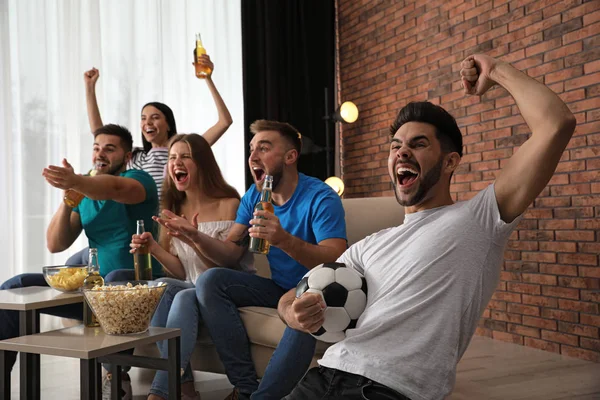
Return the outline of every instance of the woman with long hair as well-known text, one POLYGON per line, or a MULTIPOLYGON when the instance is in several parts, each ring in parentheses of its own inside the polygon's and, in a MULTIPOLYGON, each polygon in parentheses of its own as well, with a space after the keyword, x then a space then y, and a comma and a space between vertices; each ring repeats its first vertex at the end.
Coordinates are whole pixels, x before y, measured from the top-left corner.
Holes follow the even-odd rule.
MULTIPOLYGON (((234 222, 240 198, 236 190, 225 182, 208 143, 202 136, 196 134, 177 135, 170 141, 166 179, 164 183, 161 204, 162 214, 166 218, 174 217, 187 219, 197 230, 211 237, 221 240, 225 239, 234 222)), ((194 399, 198 398, 194 388, 193 376, 189 363, 190 358, 196 343, 199 320, 199 313, 194 285, 198 276, 209 268, 218 267, 199 250, 190 240, 161 226, 158 243, 149 232, 140 235, 133 235, 131 245, 133 254, 143 243, 147 246, 152 256, 160 262, 170 277, 160 279, 167 282, 167 289, 156 311, 152 321, 153 326, 181 328, 184 324, 189 329, 182 329, 181 340, 181 364, 185 371, 182 377, 182 399, 194 399)), ((149 399, 168 399, 168 374, 164 371, 158 371, 153 382, 149 399)), ((251 253, 247 253, 238 268, 250 272, 254 272, 251 253)), ((164 343, 160 343, 159 348, 163 358, 167 358, 167 349, 164 343)))
MULTIPOLYGON (((168 155, 167 143, 177 132, 174 114, 168 105, 158 102, 150 102, 142 106, 140 124, 143 147, 134 148, 132 157, 127 166, 128 169, 140 169, 149 173, 154 178, 160 196, 162 185, 165 175, 165 167, 168 155)), ((218 111, 218 121, 202 135, 211 146, 224 134, 232 123, 232 118, 212 79, 212 73, 214 66, 208 55, 202 55, 198 60, 199 65, 211 71, 205 79, 218 111)), ((86 100, 89 124, 92 132, 104 125, 103 124, 97 102, 95 90, 96 83, 99 77, 99 72, 95 67, 84 73, 84 77, 86 92, 86 100)))

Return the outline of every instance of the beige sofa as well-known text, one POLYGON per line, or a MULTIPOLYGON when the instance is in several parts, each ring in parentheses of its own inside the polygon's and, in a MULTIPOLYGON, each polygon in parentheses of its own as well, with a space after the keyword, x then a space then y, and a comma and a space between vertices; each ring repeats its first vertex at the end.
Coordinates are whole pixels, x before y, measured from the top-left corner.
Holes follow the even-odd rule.
MULTIPOLYGON (((377 197, 373 198, 342 199, 346 217, 348 241, 350 245, 371 234, 385 228, 402 224, 404 217, 403 208, 396 201, 395 197, 377 197)), ((275 309, 259 307, 243 307, 239 309, 251 343, 251 351, 258 377, 262 377, 271 356, 284 332, 285 326, 279 318, 275 309)), ((191 363, 194 370, 224 373, 224 368, 220 360, 206 328, 201 327, 196 348, 192 357, 191 363)), ((270 276, 268 264, 265 256, 256 256, 255 261, 258 272, 261 276, 270 276)), ((155 356, 158 354, 156 346, 151 345, 135 349, 137 355, 155 356)), ((326 349, 329 344, 319 341, 313 361, 313 366, 326 349)))

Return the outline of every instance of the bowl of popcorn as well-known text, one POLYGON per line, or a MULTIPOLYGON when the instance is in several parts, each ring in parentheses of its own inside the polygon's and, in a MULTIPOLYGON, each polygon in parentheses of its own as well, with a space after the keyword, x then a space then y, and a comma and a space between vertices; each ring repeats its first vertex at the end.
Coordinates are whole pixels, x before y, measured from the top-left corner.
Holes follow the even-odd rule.
POLYGON ((87 274, 88 267, 85 265, 64 265, 60 266, 47 266, 42 269, 44 278, 50 287, 63 292, 74 292, 79 290, 82 286, 87 274))
POLYGON ((117 335, 143 333, 148 329, 152 317, 166 289, 166 283, 150 281, 143 284, 126 283, 126 285, 113 283, 95 287, 91 289, 84 288, 83 292, 86 300, 92 309, 103 330, 106 334, 117 335))

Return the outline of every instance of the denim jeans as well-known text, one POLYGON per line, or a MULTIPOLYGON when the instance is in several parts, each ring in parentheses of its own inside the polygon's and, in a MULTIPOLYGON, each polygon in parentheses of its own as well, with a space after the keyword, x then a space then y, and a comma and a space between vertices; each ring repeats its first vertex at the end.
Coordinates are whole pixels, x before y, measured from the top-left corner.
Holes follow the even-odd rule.
MULTIPOLYGON (((0 290, 20 288, 34 286, 48 286, 42 273, 24 273, 16 276, 6 281, 0 286, 0 290)), ((0 310, 0 340, 3 340, 19 336, 19 311, 0 310)), ((41 309, 40 312, 46 314, 66 318, 83 320, 83 308, 81 303, 54 307, 41 309)), ((119 272, 129 270, 118 270, 108 274, 105 278, 106 282, 121 280, 125 277, 126 272, 119 272)), ((16 352, 7 352, 10 368, 15 364, 17 354, 16 352)))
MULTIPOLYGON (((151 326, 181 329, 180 349, 181 359, 181 367, 185 369, 181 381, 183 383, 193 381, 193 375, 189 362, 196 343, 200 318, 194 285, 186 281, 170 278, 157 279, 167 283, 167 288, 159 304, 151 322, 151 326)), ((157 371, 149 393, 168 399, 168 371, 157 371)), ((168 358, 168 349, 166 340, 157 343, 162 358, 168 358)))
POLYGON ((89 261, 89 247, 87 247, 83 249, 72 255, 67 259, 66 264, 67 265, 75 265, 82 264, 87 265, 89 261))
POLYGON ((238 311, 238 307, 253 306, 276 308, 280 297, 287 292, 271 280, 244 272, 222 268, 212 268, 200 275, 196 283, 196 292, 203 321, 209 331, 230 381, 239 391, 242 398, 249 398, 251 393, 253 399, 275 399, 279 400, 291 391, 307 370, 313 357, 316 341, 311 335, 287 328, 276 350, 270 360, 264 375, 259 385, 251 355, 248 337, 238 311))
POLYGON ((330 368, 320 366, 310 369, 295 389, 283 399, 288 400, 312 400, 316 399, 329 400, 339 400, 343 399, 352 400, 410 400, 409 398, 401 394, 390 388, 373 381, 365 377, 330 368))

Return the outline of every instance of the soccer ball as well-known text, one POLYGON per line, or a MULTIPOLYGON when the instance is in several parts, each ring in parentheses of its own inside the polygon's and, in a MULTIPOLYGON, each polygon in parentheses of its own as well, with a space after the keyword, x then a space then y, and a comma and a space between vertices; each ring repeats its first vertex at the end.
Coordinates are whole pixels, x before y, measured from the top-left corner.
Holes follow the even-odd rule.
POLYGON ((321 294, 326 306, 323 326, 316 332, 312 333, 314 337, 322 341, 332 343, 337 342, 345 338, 345 331, 356 327, 357 320, 364 310, 367 302, 367 288, 365 278, 358 272, 342 263, 325 263, 314 268, 307 273, 298 284, 296 290, 296 297, 300 297, 305 292, 321 294))

